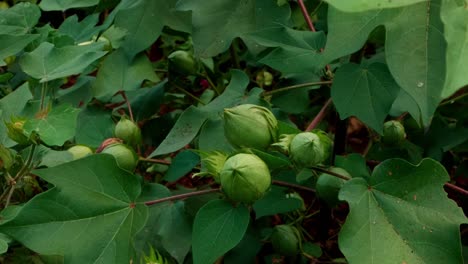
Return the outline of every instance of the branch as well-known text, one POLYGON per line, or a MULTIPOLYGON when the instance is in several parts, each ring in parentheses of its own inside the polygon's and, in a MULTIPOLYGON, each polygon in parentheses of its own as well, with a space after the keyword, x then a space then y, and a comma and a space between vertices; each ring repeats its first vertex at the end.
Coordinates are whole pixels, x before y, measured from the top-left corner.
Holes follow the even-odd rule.
POLYGON ((313 167, 309 167, 313 170, 324 173, 337 177, 344 180, 351 180, 351 178, 347 176, 336 173, 320 167, 312 166, 313 167))
POLYGON ((287 187, 304 191, 311 192, 315 193, 316 191, 314 189, 310 188, 300 185, 290 183, 276 180, 272 180, 272 184, 275 185, 287 187))
POLYGON ((468 191, 462 188, 450 183, 445 183, 445 186, 464 195, 468 196, 468 191))
POLYGON ((314 129, 323 119, 326 113, 326 111, 329 106, 332 102, 331 98, 329 99, 328 99, 324 106, 323 106, 319 112, 306 129, 305 131, 310 131, 314 129))
POLYGON ((275 93, 282 92, 294 89, 302 88, 311 86, 327 84, 332 84, 332 81, 321 81, 319 82, 312 82, 294 85, 284 87, 269 91, 267 91, 263 92, 263 96, 267 96, 275 93))
POLYGON ((144 202, 144 204, 148 206, 168 201, 171 201, 183 199, 195 196, 198 196, 206 194, 220 192, 220 188, 216 188, 214 189, 210 189, 206 190, 198 191, 176 195, 159 199, 144 202))

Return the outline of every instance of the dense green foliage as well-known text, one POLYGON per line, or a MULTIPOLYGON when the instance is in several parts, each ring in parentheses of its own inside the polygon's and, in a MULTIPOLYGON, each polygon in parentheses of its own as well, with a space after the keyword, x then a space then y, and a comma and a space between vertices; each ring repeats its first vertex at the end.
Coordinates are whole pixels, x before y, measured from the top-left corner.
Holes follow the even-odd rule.
POLYGON ((468 100, 468 0, 380 0, 370 1, 306 0, 54 0, 30 1, 8 0, 0 3, 0 263, 119 263, 200 264, 223 263, 333 263, 370 264, 463 263, 468 251, 467 222, 468 154, 468 116, 465 110, 468 100))

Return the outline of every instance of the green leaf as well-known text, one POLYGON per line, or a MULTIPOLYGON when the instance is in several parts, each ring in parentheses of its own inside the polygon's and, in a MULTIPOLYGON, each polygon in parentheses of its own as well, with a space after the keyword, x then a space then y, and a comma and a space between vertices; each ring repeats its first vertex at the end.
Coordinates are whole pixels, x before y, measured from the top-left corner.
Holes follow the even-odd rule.
POLYGON ((351 1, 335 0, 324 0, 336 8, 346 12, 358 12, 365 11, 373 9, 377 9, 392 8, 401 7, 427 1, 428 0, 371 0, 373 1, 365 0, 355 0, 351 1))
POLYGON ((128 34, 121 46, 129 58, 133 58, 133 56, 149 47, 160 35, 165 24, 177 30, 190 32, 190 26, 188 12, 182 12, 174 10, 174 7, 177 1, 155 0, 140 0, 127 9, 123 9, 118 12, 115 19, 115 26, 122 28, 127 30, 128 34))
POLYGON ((228 142, 224 135, 224 122, 222 118, 211 118, 206 121, 200 131, 200 134, 198 138, 198 149, 204 151, 220 151, 224 152, 229 153, 233 151, 233 147, 228 142))
POLYGON ((78 22, 78 16, 74 15, 69 17, 62 23, 58 29, 58 32, 69 36, 73 38, 77 43, 89 40, 96 34, 99 32, 100 28, 95 26, 99 21, 99 14, 95 13, 85 17, 85 18, 78 22))
POLYGON ((0 112, 1 116, 0 131, 0 144, 10 147, 17 144, 7 137, 7 130, 4 122, 11 122, 11 117, 18 116, 22 112, 25 107, 27 103, 32 97, 31 93, 29 89, 29 84, 26 82, 11 93, 4 97, 0 99, 0 112))
POLYGON ((443 0, 442 3, 441 14, 441 18, 444 23, 444 34, 447 41, 447 61, 446 82, 442 94, 442 98, 447 98, 459 89, 468 84, 468 66, 465 61, 468 61, 468 38, 466 37, 468 33, 468 10, 466 1, 460 0, 443 0))
POLYGON ((279 8, 274 1, 266 0, 246 0, 242 1, 220 0, 208 5, 202 0, 182 0, 177 3, 177 10, 192 11, 193 38, 195 53, 202 57, 212 57, 228 49, 233 39, 249 33, 267 28, 278 28, 287 23, 290 15, 290 10, 288 4, 279 8))
POLYGON ((291 166, 291 163, 289 159, 285 156, 279 153, 275 153, 278 155, 274 155, 273 153, 268 153, 260 150, 254 149, 249 149, 249 151, 256 155, 264 161, 267 165, 270 170, 274 170, 285 167, 290 166, 291 166))
POLYGON ((400 88, 395 82, 385 64, 377 63, 373 63, 369 65, 360 65, 349 63, 338 68, 331 89, 331 95, 341 119, 344 119, 351 116, 355 116, 362 121, 381 134, 383 127, 383 122, 390 110, 394 101, 397 97, 400 88))
POLYGON ((150 157, 169 153, 180 149, 191 142, 195 137, 206 120, 211 117, 217 117, 224 108, 230 107, 240 102, 244 99, 245 91, 249 82, 247 75, 241 71, 237 70, 231 70, 231 82, 222 94, 205 106, 199 107, 191 106, 185 110, 179 118, 176 123, 162 143, 158 147, 157 149, 150 154, 150 157))
POLYGON ((450 150, 458 145, 462 144, 468 140, 468 129, 466 126, 459 124, 455 126, 448 124, 440 118, 434 118, 429 129, 425 135, 424 140, 424 145, 425 151, 427 156, 437 160, 442 160, 443 153, 450 150))
POLYGON ((0 66, 6 65, 3 60, 8 57, 14 55, 15 55, 21 51, 31 42, 40 36, 38 34, 16 35, 12 35, 0 34, 0 39, 3 39, 0 43, 0 66))
POLYGON ((261 248, 263 244, 256 233, 254 233, 256 230, 252 228, 249 228, 239 244, 231 250, 226 254, 224 255, 223 259, 223 263, 226 264, 252 263, 255 263, 257 255, 261 248))
POLYGON ((56 187, 36 196, 23 206, 14 218, 0 226, 0 231, 11 236, 16 240, 37 253, 48 255, 63 255, 65 263, 73 264, 92 263, 124 263, 128 264, 133 254, 131 246, 131 242, 134 236, 144 225, 147 215, 147 208, 143 205, 134 203, 140 192, 140 181, 136 176, 119 168, 114 158, 106 154, 98 154, 52 168, 37 170, 34 173, 56 187))
POLYGON ((208 203, 199 210, 195 218, 193 228, 193 236, 192 247, 194 264, 202 264, 213 263, 221 256, 233 248, 240 242, 246 231, 249 223, 249 209, 243 205, 234 206, 228 202, 223 200, 213 200, 208 203))
POLYGON ((90 7, 98 4, 100 0, 42 0, 39 5, 44 11, 64 11, 68 9, 75 8, 90 7))
POLYGON ((24 72, 31 76, 40 80, 40 82, 44 82, 80 73, 93 62, 103 56, 106 52, 102 51, 103 44, 99 43, 81 46, 68 46, 61 48, 57 48, 52 44, 44 41, 39 47, 30 53, 23 55, 19 63, 24 72))
POLYGON ((160 106, 164 99, 164 92, 165 92, 164 88, 168 81, 163 81, 152 87, 149 87, 138 90, 143 92, 139 94, 134 98, 130 100, 131 105, 134 117, 136 121, 144 120, 151 117, 159 110, 160 106))
POLYGON ((79 113, 76 126, 75 139, 76 143, 87 145, 91 147, 96 148, 101 145, 104 140, 113 136, 113 128, 115 125, 110 116, 111 112, 92 106, 88 106, 79 113))
POLYGON ((3 239, 3 237, 0 237, 0 254, 3 254, 7 252, 8 250, 8 242, 3 239))
POLYGON ((195 153, 191 151, 187 150, 179 153, 177 155, 172 161, 170 166, 165 176, 164 175, 164 180, 171 182, 177 181, 179 179, 184 176, 192 170, 196 165, 200 163, 200 157, 195 153))
POLYGON ((339 241, 340 249, 350 263, 463 263, 460 238, 459 225, 468 222, 462 211, 455 202, 449 199, 443 189, 443 184, 449 180, 449 176, 442 165, 431 159, 424 159, 419 165, 413 165, 401 159, 392 159, 384 162, 377 166, 368 182, 361 178, 354 178, 346 183, 341 190, 339 197, 350 204, 350 213, 339 235, 339 241))
POLYGON ((440 0, 430 0, 420 3, 399 8, 384 9, 355 13, 349 13, 341 12, 330 6, 328 16, 328 26, 329 32, 324 53, 324 64, 336 59, 354 52, 360 49, 366 41, 370 33, 379 25, 384 25, 386 30, 385 54, 389 69, 398 85, 408 93, 415 101, 420 109, 423 124, 428 124, 440 101, 444 85, 445 67, 446 45, 443 33, 443 27, 440 17, 440 0))
POLYGON ((361 155, 356 153, 353 153, 346 156, 336 156, 335 159, 335 167, 339 167, 344 169, 351 174, 352 178, 358 178, 356 177, 366 178, 366 179, 370 177, 370 173, 366 163, 366 159, 361 155))
POLYGON ((178 263, 182 263, 190 250, 192 243, 192 221, 186 213, 185 210, 185 203, 181 201, 178 201, 174 203, 166 203, 163 205, 149 207, 149 217, 146 226, 139 235, 140 239, 139 243, 143 245, 143 241, 147 242, 145 246, 149 243, 152 244, 157 244, 161 243, 163 247, 170 255, 176 259, 178 263), (146 238, 142 239, 144 234, 146 234, 146 238))
POLYGON ((108 95, 112 95, 121 90, 126 91, 136 90, 140 87, 144 80, 149 80, 155 82, 160 80, 154 72, 151 63, 145 54, 140 55, 131 60, 129 60, 124 52, 120 50, 118 50, 106 57, 103 64, 100 68, 95 82, 93 92, 96 97, 108 95))
POLYGON ((38 6, 28 2, 26 3, 21 3, 17 4, 12 7, 5 10, 0 10, 0 34, 4 34, 19 35, 29 33, 32 29, 38 22, 41 15, 40 10, 38 6))
POLYGON ((61 146, 66 141, 73 138, 75 134, 76 122, 80 110, 64 104, 53 108, 44 116, 39 116, 26 121, 23 128, 25 133, 30 134, 34 131, 38 133, 42 141, 49 145, 56 145, 61 146))
POLYGON ((286 27, 277 27, 275 28, 267 28, 261 31, 257 31, 250 34, 245 37, 261 46, 275 48, 259 61, 275 69, 280 71, 284 74, 289 74, 311 72, 317 71, 320 67, 319 61, 320 57, 320 50, 325 44, 325 36, 323 32, 314 32, 294 30, 286 27))
POLYGON ((301 208, 303 204, 301 200, 296 198, 292 196, 287 196, 284 188, 273 186, 266 194, 262 199, 258 200, 253 204, 253 208, 255 211, 256 218, 258 219, 264 216, 268 216, 272 215, 285 213, 293 211, 301 208))
POLYGON ((150 157, 170 153, 177 150, 182 148, 193 140, 207 118, 206 113, 195 107, 191 106, 186 109, 178 119, 176 123, 162 143, 158 147, 157 149, 150 154, 150 157))

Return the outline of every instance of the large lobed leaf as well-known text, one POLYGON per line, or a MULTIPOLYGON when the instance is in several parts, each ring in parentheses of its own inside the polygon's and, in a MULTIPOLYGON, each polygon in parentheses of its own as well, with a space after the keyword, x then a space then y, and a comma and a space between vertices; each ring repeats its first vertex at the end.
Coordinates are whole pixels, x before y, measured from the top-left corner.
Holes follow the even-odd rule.
POLYGON ((224 0, 213 1, 208 4, 202 0, 182 0, 177 3, 177 9, 185 11, 192 11, 193 39, 195 52, 202 57, 212 57, 228 49, 233 39, 252 32, 268 28, 281 28, 282 24, 286 24, 290 14, 289 6, 287 5, 280 7, 273 1, 267 0, 242 0, 238 1, 224 0))
POLYGON ((374 9, 392 8, 406 6, 425 1, 426 0, 370 0, 372 1, 366 0, 355 0, 351 1, 337 0, 325 0, 330 4, 339 9, 346 12, 359 12, 374 9))
POLYGON ((14 218, 0 225, 0 232, 7 234, 35 252, 47 255, 63 255, 65 263, 75 264, 92 263, 116 263, 128 264, 133 254, 132 238, 143 226, 147 217, 147 210, 146 206, 134 203, 140 192, 140 183, 136 176, 119 168, 114 158, 106 154, 97 154, 75 161, 57 166, 52 168, 37 170, 33 172, 56 187, 36 196, 23 206, 14 218))
POLYGON ((324 64, 341 57, 347 55, 360 49, 366 41, 370 33, 379 25, 384 25, 386 29, 385 53, 389 69, 398 84, 403 89, 414 99, 420 110, 423 124, 428 124, 444 93, 443 89, 446 69, 445 64, 446 44, 443 33, 444 29, 440 17, 440 0, 427 0, 420 3, 399 8, 383 9, 354 13, 348 13, 342 12, 332 7, 329 8, 328 19, 329 32, 324 54, 324 64))
POLYGON ((350 264, 357 263, 361 264, 374 263, 384 264, 405 263, 463 263, 460 238, 459 225, 468 222, 461 209, 453 201, 449 199, 443 189, 444 183, 449 180, 449 176, 443 167, 437 161, 426 159, 416 166, 400 159, 392 159, 384 162, 377 166, 368 182, 362 178, 354 178, 345 184, 339 195, 340 199, 348 201, 350 208, 350 212, 346 222, 341 231, 339 237, 340 248, 350 264))
POLYGON ((442 0, 441 17, 444 23, 445 37, 447 41, 447 62, 446 81, 442 96, 444 98, 450 96, 459 89, 468 84, 468 21, 468 13, 467 2, 462 0, 442 0))

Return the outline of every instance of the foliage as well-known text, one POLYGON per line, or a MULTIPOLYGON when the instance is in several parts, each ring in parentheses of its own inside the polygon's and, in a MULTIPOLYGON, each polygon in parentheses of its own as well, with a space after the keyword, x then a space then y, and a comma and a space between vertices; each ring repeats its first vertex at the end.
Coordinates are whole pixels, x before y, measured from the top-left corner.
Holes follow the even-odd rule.
POLYGON ((340 263, 463 263, 468 243, 466 228, 468 155, 468 115, 461 109, 467 105, 468 15, 467 0, 395 0, 391 1, 283 0, 215 0, 111 0, 60 0, 24 1, 0 1, 0 175, 0 263, 340 263))

